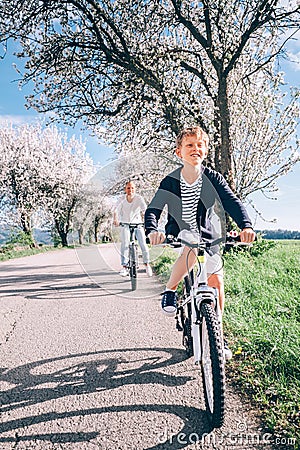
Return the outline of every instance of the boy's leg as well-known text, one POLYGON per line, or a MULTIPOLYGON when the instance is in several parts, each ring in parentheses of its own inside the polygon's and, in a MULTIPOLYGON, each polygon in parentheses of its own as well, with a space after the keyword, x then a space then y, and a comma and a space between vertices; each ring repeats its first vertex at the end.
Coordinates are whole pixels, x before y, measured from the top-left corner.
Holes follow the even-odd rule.
POLYGON ((196 261, 196 253, 192 250, 191 252, 188 247, 184 247, 182 252, 176 261, 174 265, 168 282, 167 283, 165 292, 163 293, 161 305, 165 313, 171 316, 175 315, 177 307, 177 295, 176 290, 178 285, 187 273, 191 270, 194 265, 196 261))
POLYGON ((212 255, 207 255, 206 264, 208 283, 209 286, 214 287, 218 289, 219 303, 220 309, 223 314, 225 300, 224 287, 224 280, 223 267, 222 259, 219 253, 212 255))
MULTIPOLYGON (((208 285, 212 287, 214 287, 218 289, 219 299, 219 303, 222 314, 223 314, 225 301, 224 282, 223 271, 222 269, 217 272, 219 273, 212 274, 208 276, 208 285)), ((224 351, 225 359, 229 361, 232 357, 232 353, 228 346, 226 339, 224 339, 224 351)))
POLYGON ((187 273, 192 269, 196 262, 197 258, 196 254, 197 250, 192 250, 187 247, 184 247, 182 252, 174 264, 169 280, 166 285, 166 289, 172 290, 176 290, 178 285, 187 273), (188 263, 188 268, 187 266, 188 263))
POLYGON ((218 288, 219 302, 220 307, 222 314, 224 310, 225 299, 224 286, 224 280, 223 275, 219 274, 210 274, 208 278, 208 285, 212 287, 218 288))

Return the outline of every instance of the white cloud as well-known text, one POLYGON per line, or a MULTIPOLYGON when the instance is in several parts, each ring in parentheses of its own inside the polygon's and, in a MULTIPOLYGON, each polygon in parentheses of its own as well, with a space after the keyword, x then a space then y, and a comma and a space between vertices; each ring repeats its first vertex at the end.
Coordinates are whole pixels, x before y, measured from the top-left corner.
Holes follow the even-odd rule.
POLYGON ((291 70, 298 71, 300 70, 300 30, 291 29, 287 29, 281 36, 280 42, 282 45, 285 41, 285 48, 288 59, 288 63, 291 70))
POLYGON ((285 9, 290 8, 290 9, 294 9, 299 6, 297 5, 299 4, 298 0, 283 0, 279 1, 279 7, 284 7, 285 9))
POLYGON ((39 117, 32 115, 9 115, 5 114, 7 115, 0 115, 0 126, 4 126, 8 124, 17 125, 25 124, 26 123, 33 123, 37 121, 39 117))
POLYGON ((296 71, 300 71, 300 51, 296 52, 298 53, 288 52, 289 62, 290 65, 292 69, 296 71))
POLYGON ((21 114, 1 114, 1 107, 0 109, 0 126, 6 125, 9 124, 16 125, 29 124, 42 123, 46 124, 47 122, 48 117, 50 117, 51 113, 43 113, 39 114, 35 113, 21 114))

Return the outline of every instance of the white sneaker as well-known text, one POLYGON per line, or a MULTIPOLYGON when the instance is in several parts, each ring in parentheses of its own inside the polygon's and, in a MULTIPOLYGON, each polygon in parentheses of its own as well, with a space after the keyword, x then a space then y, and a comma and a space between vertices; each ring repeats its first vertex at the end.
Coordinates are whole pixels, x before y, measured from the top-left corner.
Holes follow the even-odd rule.
POLYGON ((231 360, 233 355, 232 356, 232 351, 229 349, 227 341, 224 338, 224 353, 225 359, 226 361, 231 360))
POLYGON ((125 277, 129 275, 129 272, 127 268, 125 267, 123 267, 123 268, 119 273, 120 276, 125 277))
POLYGON ((148 277, 152 277, 153 273, 151 266, 148 264, 146 264, 146 272, 148 276, 148 277))

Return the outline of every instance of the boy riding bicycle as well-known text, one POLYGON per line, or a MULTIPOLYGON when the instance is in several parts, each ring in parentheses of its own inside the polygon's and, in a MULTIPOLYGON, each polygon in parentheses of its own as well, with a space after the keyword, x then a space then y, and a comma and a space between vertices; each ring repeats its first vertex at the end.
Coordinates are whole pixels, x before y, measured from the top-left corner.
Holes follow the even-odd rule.
MULTIPOLYGON (((214 226, 210 218, 211 208, 217 199, 220 203, 223 209, 228 213, 241 229, 240 238, 242 242, 249 243, 254 242, 255 236, 250 219, 244 206, 229 187, 222 175, 202 164, 208 153, 209 137, 199 126, 184 128, 176 138, 176 154, 182 161, 182 165, 164 178, 145 213, 145 230, 151 244, 156 245, 162 243, 168 234, 177 237, 180 231, 187 229, 200 234, 204 240, 214 240, 213 232, 214 226), (158 222, 165 204, 168 208, 168 218, 165 228, 165 233, 158 231, 158 222)), ((190 271, 196 262, 197 253, 184 246, 181 254, 174 265, 161 302, 163 311, 169 315, 175 315, 177 307, 177 295, 176 290, 180 282, 187 273, 187 264, 190 271)), ((218 288, 220 308, 223 312, 225 303, 223 273, 221 261, 218 251, 214 250, 208 258, 207 266, 208 280, 208 285, 218 288)), ((225 342, 225 359, 230 359, 232 355, 225 342)))

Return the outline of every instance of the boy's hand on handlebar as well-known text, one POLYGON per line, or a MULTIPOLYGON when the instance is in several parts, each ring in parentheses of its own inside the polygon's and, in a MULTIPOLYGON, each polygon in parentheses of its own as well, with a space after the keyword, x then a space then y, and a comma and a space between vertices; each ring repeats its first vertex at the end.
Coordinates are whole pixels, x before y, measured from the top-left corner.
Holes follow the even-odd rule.
POLYGON ((241 242, 247 243, 251 243, 254 242, 256 235, 253 229, 251 228, 244 228, 240 233, 240 238, 241 242))
POLYGON ((165 241, 166 237, 164 233, 162 232, 151 232, 148 236, 149 240, 151 245, 157 245, 161 244, 165 241))

